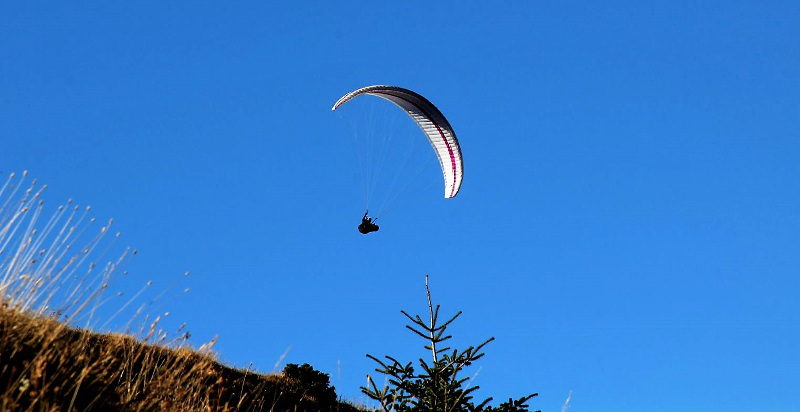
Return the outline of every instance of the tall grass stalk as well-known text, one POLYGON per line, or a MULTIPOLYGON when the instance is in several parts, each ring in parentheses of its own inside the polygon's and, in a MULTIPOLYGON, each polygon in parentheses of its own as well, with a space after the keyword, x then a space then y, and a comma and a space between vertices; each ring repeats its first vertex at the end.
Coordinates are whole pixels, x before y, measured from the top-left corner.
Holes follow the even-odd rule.
POLYGON ((83 208, 72 204, 72 200, 61 206, 48 218, 42 218, 45 205, 41 195, 47 186, 38 187, 35 179, 28 183, 26 171, 19 178, 12 173, 0 190, 0 283, 0 299, 5 306, 34 316, 55 315, 69 323, 84 320, 88 323, 94 315, 116 274, 124 270, 124 265, 135 251, 126 247, 116 259, 108 260, 107 256, 119 237, 119 233, 109 237, 113 220, 98 228, 96 219, 89 216, 90 207, 83 208))

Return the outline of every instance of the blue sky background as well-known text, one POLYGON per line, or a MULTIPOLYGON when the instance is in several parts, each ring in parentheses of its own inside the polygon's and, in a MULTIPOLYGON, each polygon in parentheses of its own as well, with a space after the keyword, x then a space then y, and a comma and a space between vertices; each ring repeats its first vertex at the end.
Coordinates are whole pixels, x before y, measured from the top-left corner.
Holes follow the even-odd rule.
POLYGON ((476 344, 493 335, 475 382, 483 395, 501 400, 539 391, 532 408, 559 412, 571 390, 570 411, 800 411, 800 52, 800 3, 794 1, 644 2, 420 2, 389 4, 373 2, 181 2, 32 2, 0 4, 0 176, 25 170, 49 186, 45 199, 53 208, 70 198, 90 206, 100 221, 113 217, 123 243, 139 249, 130 266, 132 284, 151 280, 164 289, 190 270, 192 275, 180 284, 192 291, 166 303, 174 321, 186 322, 198 346, 219 334, 218 356, 229 364, 269 372, 289 347, 284 363, 308 363, 328 374, 341 396, 361 400, 358 389, 373 366, 366 353, 410 360, 428 356, 398 311, 425 314, 424 275, 429 273, 433 296, 445 314, 465 312, 452 327, 454 347, 476 344), (392 84, 417 90, 435 103, 455 126, 466 161, 462 192, 453 200, 441 199, 441 177, 435 169, 423 175, 381 220, 381 231, 364 237, 355 231, 363 208, 351 120, 389 103, 369 99, 331 114, 330 108, 343 93, 370 84, 392 84))

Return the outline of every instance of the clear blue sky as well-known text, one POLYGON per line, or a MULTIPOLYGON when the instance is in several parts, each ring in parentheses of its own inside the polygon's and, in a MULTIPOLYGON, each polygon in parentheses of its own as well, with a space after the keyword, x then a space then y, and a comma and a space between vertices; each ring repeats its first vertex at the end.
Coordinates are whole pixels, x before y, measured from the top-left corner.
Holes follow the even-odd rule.
POLYGON ((475 383, 498 400, 539 392, 531 407, 558 412, 572 390, 571 411, 799 411, 800 402, 800 3, 793 1, 638 2, 404 2, 288 2, 72 2, 68 5, 31 1, 0 4, 0 177, 25 170, 49 186, 46 199, 53 208, 70 198, 90 206, 99 220, 114 218, 123 243, 140 250, 130 266, 131 276, 165 288, 189 269, 193 274, 181 284, 192 291, 168 303, 172 318, 187 323, 197 345, 220 335, 216 348, 223 362, 268 372, 290 346, 285 362, 308 363, 329 374, 340 395, 355 399, 373 366, 364 354, 391 354, 410 361, 426 355, 399 312, 425 313, 424 274, 430 274, 433 295, 445 314, 465 311, 452 329, 455 347, 477 344, 494 335, 475 383), (465 161, 465 183, 456 199, 443 200, 437 171, 420 178, 434 182, 430 191, 408 191, 384 218, 379 233, 362 236, 355 229, 364 208, 348 118, 362 109, 355 105, 331 114, 330 107, 345 92, 371 84, 392 84, 416 90, 431 99, 448 117, 460 139, 465 161))

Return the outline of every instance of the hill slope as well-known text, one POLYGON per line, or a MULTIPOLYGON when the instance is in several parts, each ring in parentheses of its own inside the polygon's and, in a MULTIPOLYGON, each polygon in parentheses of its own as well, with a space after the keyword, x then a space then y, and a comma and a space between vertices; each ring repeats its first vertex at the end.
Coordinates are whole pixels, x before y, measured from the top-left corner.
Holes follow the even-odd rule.
POLYGON ((328 385, 327 375, 315 371, 309 366, 289 365, 284 373, 265 375, 223 366, 208 354, 184 348, 169 348, 144 343, 129 336, 114 334, 101 334, 71 328, 55 320, 30 316, 3 306, 0 310, 0 410, 39 411, 102 411, 106 410, 135 411, 325 411, 356 412, 361 410, 349 404, 339 402, 333 388, 328 385))

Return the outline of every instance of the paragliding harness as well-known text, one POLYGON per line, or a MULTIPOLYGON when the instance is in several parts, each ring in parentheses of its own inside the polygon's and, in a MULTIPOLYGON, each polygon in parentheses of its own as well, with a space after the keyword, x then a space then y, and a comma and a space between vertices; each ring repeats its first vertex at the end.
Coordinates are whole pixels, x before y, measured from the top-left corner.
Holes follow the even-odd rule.
POLYGON ((368 209, 362 218, 362 222, 358 227, 358 231, 363 234, 367 234, 371 232, 379 231, 379 226, 375 224, 372 218, 368 217, 368 209))

